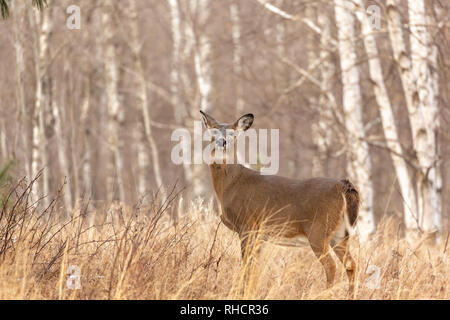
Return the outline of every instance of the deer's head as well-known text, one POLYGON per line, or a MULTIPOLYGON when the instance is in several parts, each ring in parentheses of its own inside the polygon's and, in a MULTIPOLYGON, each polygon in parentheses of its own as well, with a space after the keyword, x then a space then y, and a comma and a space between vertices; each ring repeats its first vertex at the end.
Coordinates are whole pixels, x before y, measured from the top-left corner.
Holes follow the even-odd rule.
POLYGON ((233 157, 236 150, 236 140, 239 133, 245 131, 250 128, 253 122, 254 118, 253 114, 248 114, 241 116, 238 120, 233 123, 220 123, 210 115, 200 110, 201 116, 202 114, 203 123, 206 129, 210 130, 212 141, 215 145, 211 152, 213 157, 217 158, 217 153, 216 155, 215 150, 221 150, 224 157, 228 155, 227 151, 230 147, 233 148, 233 157))

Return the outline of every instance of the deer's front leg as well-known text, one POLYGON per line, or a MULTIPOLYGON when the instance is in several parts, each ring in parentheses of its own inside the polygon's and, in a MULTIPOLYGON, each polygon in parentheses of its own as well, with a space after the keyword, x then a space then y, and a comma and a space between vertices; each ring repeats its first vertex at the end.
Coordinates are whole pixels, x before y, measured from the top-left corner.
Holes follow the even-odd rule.
POLYGON ((247 260, 250 258, 253 260, 259 256, 261 249, 261 240, 257 234, 245 233, 241 232, 239 235, 241 243, 241 256, 243 263, 248 262, 247 260))
POLYGON ((240 233, 239 235, 241 243, 241 255, 242 259, 241 266, 241 272, 243 272, 242 284, 241 289, 241 295, 244 297, 248 293, 254 292, 258 281, 259 275, 256 262, 259 256, 261 249, 261 242, 255 234, 246 234, 240 233))
POLYGON ((315 242, 310 239, 310 244, 314 253, 323 266, 325 270, 327 281, 327 288, 331 288, 334 283, 335 274, 336 270, 336 266, 335 262, 330 253, 330 247, 328 242, 318 242, 320 243, 315 242))

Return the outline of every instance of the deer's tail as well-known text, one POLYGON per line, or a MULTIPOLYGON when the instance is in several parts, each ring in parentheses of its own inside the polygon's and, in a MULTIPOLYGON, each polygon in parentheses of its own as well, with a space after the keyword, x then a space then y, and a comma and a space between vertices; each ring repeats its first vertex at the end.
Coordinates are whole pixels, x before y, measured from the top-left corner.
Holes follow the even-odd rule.
POLYGON ((344 218, 346 226, 346 230, 351 234, 353 233, 353 229, 356 225, 358 217, 358 213, 361 200, 359 192, 355 186, 349 181, 349 180, 345 179, 340 181, 343 186, 343 193, 345 197, 346 203, 346 210, 344 218))

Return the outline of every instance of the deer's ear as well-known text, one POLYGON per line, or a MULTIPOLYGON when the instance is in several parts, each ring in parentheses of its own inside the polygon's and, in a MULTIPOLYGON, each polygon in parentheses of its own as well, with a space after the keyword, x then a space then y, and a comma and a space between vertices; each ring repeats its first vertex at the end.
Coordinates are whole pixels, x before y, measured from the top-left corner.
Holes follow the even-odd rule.
POLYGON ((218 123, 213 117, 200 110, 200 112, 202 116, 203 122, 206 128, 211 128, 217 125, 218 123))
POLYGON ((250 128, 254 120, 254 115, 249 113, 241 117, 235 122, 234 126, 235 130, 244 130, 244 131, 250 128))

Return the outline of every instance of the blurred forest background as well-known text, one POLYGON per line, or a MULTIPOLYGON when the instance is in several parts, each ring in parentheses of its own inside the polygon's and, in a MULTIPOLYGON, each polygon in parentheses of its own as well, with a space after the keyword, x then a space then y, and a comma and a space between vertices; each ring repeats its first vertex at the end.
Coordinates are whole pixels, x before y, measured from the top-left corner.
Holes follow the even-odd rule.
POLYGON ((450 206, 450 179, 449 36, 449 3, 441 0, 333 1, 303 0, 128 0, 122 1, 50 0, 41 12, 30 1, 6 0, 11 15, 0 20, 0 163, 3 167, 14 160, 14 177, 35 177, 43 170, 35 185, 35 197, 49 203, 64 184, 60 205, 67 212, 89 201, 118 201, 133 204, 147 194, 167 194, 174 185, 185 188, 181 196, 186 202, 199 196, 206 201, 214 195, 206 165, 175 166, 171 161, 171 132, 178 127, 193 129, 193 120, 200 120, 199 109, 206 110, 220 120, 232 122, 245 113, 255 114, 254 128, 275 128, 280 130, 280 175, 301 179, 316 176, 347 177, 359 186, 364 200, 360 224, 363 232, 370 234, 383 216, 396 216, 408 229, 439 233, 448 229, 450 206), (71 4, 80 7, 81 29, 68 28, 73 11, 66 11, 71 4))

